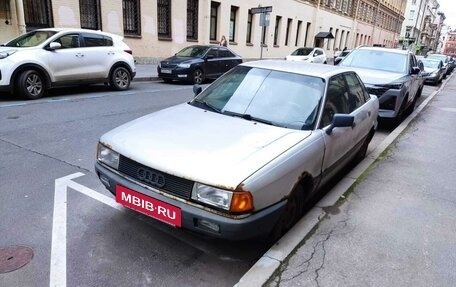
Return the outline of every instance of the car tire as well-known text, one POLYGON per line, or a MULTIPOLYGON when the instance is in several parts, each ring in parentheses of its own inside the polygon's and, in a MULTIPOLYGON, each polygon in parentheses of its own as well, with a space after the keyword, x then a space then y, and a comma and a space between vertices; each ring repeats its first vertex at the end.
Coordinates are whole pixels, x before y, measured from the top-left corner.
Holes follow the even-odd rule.
POLYGON ((42 74, 35 70, 26 70, 21 73, 17 79, 16 86, 17 92, 19 93, 20 97, 27 100, 31 100, 40 98, 44 96, 45 90, 45 83, 44 78, 42 74))
POLYGON ((406 118, 407 114, 407 110, 408 108, 406 107, 407 101, 409 99, 405 98, 404 99, 401 104, 400 108, 395 118, 394 119, 394 124, 397 125, 398 125, 406 118))
POLYGON ((268 238, 271 243, 276 241, 282 237, 287 231, 291 229, 296 222, 300 219, 303 213, 305 197, 304 195, 304 191, 301 185, 298 184, 291 193, 288 198, 287 203, 279 218, 273 228, 268 238))
POLYGON ((192 83, 195 84, 202 84, 204 81, 204 72, 200 69, 195 69, 192 74, 192 83))
POLYGON ((327 64, 327 61, 324 61, 323 64, 327 64))
POLYGON ((131 81, 131 76, 129 71, 124 67, 120 66, 121 67, 116 67, 112 72, 110 78, 110 85, 114 90, 121 91, 126 90, 129 88, 131 81))
POLYGON ((372 129, 367 136, 363 143, 361 148, 360 149, 356 154, 353 161, 354 161, 355 164, 357 164, 362 161, 365 157, 366 156, 369 144, 371 141, 375 133, 375 131, 376 130, 372 129))

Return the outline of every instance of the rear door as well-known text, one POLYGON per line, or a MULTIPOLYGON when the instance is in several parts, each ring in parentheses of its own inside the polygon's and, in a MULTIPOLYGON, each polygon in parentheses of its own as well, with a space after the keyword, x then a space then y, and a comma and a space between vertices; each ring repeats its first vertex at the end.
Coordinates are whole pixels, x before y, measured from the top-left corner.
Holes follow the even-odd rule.
POLYGON ((222 68, 219 72, 219 76, 220 75, 226 72, 240 63, 239 58, 235 55, 229 50, 225 48, 220 48, 219 53, 220 60, 220 64, 222 68))
POLYGON ((208 51, 205 56, 204 69, 205 76, 208 78, 214 78, 221 74, 221 71, 225 68, 221 66, 219 55, 219 47, 211 47, 208 51))
POLYGON ((84 45, 84 52, 83 52, 86 63, 86 79, 101 79, 108 78, 110 67, 114 64, 115 58, 115 54, 119 52, 114 48, 112 39, 110 37, 99 34, 93 33, 82 33, 82 37, 84 45))

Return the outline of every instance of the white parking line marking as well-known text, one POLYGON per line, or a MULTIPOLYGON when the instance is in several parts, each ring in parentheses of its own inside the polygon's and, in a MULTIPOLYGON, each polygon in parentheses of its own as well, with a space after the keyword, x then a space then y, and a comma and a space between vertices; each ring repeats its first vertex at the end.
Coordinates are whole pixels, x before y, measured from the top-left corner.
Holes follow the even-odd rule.
POLYGON ((98 201, 121 211, 125 211, 125 208, 113 199, 75 182, 72 180, 85 174, 78 172, 55 180, 54 210, 53 211, 52 242, 51 249, 50 282, 50 287, 65 287, 67 284, 66 279, 67 272, 66 267, 67 217, 67 193, 68 187, 98 201))

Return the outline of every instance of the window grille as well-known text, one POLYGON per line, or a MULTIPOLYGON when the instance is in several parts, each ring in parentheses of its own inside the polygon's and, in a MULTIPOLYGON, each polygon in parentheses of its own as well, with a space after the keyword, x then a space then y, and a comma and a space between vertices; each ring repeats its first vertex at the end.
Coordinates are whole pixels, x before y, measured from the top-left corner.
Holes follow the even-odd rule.
POLYGON ((40 1, 34 0, 23 0, 24 12, 25 22, 27 31, 36 30, 34 29, 53 27, 53 21, 51 4, 50 0, 44 0, 40 1))
POLYGON ((218 8, 220 4, 220 3, 215 2, 211 1, 210 20, 210 40, 215 41, 217 40, 217 31, 218 13, 218 8))
POLYGON ((198 7, 199 5, 198 0, 187 0, 187 39, 197 40, 198 38, 198 7))
POLYGON ((127 35, 141 35, 140 20, 140 1, 138 0, 123 0, 123 18, 124 34, 127 35))
POLYGON ((96 30, 101 30, 101 20, 100 5, 100 1, 98 0, 81 0, 79 1, 80 5, 80 10, 81 28, 91 29, 96 30))
POLYGON ((157 0, 157 10, 158 30, 158 37, 161 38, 171 38, 171 0, 157 0))
POLYGON ((252 30, 253 14, 252 15, 250 8, 248 12, 247 26, 246 43, 252 43, 252 30))

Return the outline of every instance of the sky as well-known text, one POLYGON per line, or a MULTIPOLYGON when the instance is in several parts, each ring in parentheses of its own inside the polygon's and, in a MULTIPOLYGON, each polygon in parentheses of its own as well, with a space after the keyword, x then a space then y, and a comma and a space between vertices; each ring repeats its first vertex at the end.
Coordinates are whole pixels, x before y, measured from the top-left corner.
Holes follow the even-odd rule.
POLYGON ((456 29, 456 1, 454 0, 437 0, 440 5, 439 11, 443 12, 445 14, 446 18, 444 22, 445 25, 451 26, 452 30, 456 29))

